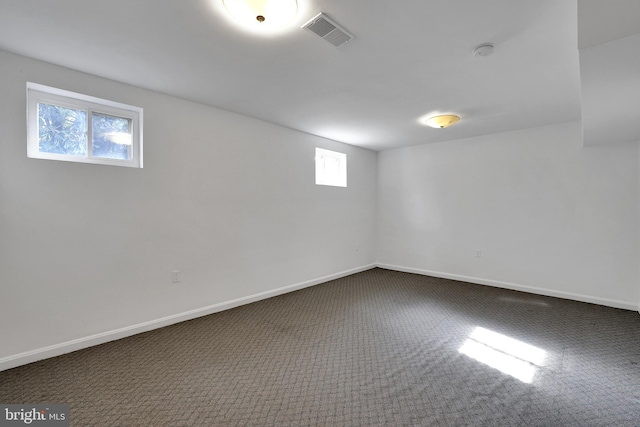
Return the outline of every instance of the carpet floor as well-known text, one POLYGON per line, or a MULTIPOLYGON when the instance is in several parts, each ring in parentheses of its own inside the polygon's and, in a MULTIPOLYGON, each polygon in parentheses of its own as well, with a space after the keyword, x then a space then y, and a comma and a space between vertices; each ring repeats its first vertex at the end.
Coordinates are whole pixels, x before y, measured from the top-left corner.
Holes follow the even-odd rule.
POLYGON ((472 284, 374 268, 358 274, 241 307, 1 372, 0 377, 0 403, 63 403, 71 405, 71 426, 544 426, 640 426, 640 313, 472 284))

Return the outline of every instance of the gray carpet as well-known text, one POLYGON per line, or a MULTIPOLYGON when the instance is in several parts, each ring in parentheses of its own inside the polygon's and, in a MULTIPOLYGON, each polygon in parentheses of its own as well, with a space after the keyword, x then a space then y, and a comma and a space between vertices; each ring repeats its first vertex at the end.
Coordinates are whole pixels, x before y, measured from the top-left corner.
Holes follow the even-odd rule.
POLYGON ((640 313, 381 269, 375 269, 278 297, 0 373, 0 403, 69 403, 73 426, 614 426, 640 426, 640 313))

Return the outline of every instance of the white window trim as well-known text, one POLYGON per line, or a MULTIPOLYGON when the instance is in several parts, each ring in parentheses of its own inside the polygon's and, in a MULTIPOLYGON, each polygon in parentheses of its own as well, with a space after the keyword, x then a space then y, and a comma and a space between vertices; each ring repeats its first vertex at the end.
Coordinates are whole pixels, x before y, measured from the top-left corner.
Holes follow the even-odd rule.
POLYGON ((138 107, 99 98, 30 82, 27 82, 27 157, 32 158, 76 162, 139 168, 143 168, 143 109, 138 107), (38 115, 38 106, 40 102, 86 111, 88 115, 88 137, 87 157, 43 152, 39 152, 38 115), (90 118, 92 112, 130 119, 132 128, 132 156, 131 160, 97 158, 91 156, 91 122, 90 118))
POLYGON ((320 185, 340 187, 347 187, 347 156, 346 154, 316 147, 315 155, 316 185, 320 185), (330 158, 338 162, 338 170, 337 175, 329 176, 324 168, 323 159, 325 158, 330 158))

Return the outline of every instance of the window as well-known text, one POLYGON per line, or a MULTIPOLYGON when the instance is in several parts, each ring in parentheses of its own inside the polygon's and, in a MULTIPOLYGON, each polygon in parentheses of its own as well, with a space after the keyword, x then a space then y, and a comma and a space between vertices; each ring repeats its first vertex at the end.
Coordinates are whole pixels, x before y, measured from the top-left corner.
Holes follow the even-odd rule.
POLYGON ((343 187, 347 187, 347 161, 346 154, 319 148, 316 148, 316 155, 315 159, 316 169, 316 185, 323 185, 343 187))
POLYGON ((27 141, 27 155, 31 158, 35 158, 90 163, 142 168, 142 130, 143 112, 141 108, 32 83, 27 83, 27 141))

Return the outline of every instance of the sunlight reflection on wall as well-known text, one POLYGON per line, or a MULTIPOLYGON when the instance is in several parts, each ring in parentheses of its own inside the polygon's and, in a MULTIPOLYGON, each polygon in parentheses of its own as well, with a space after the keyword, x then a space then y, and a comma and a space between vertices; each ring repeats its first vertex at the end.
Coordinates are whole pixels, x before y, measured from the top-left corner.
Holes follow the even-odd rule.
POLYGON ((468 356, 488 366, 511 376, 525 383, 532 383, 539 366, 544 366, 546 351, 539 348, 481 327, 476 327, 464 344, 460 347, 459 352, 468 356))

